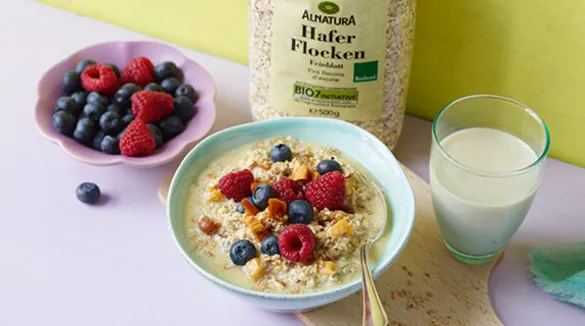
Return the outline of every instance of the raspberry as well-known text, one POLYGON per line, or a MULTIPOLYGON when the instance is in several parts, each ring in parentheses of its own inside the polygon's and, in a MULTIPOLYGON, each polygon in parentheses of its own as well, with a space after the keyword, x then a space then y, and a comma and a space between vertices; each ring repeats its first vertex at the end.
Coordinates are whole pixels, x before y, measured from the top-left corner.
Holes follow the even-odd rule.
POLYGON ((337 210, 342 209, 346 195, 345 182, 345 178, 342 173, 335 171, 321 176, 307 185, 305 192, 305 195, 308 201, 315 207, 320 210, 327 208, 330 210, 337 210))
POLYGON ((220 178, 219 183, 219 189, 222 194, 226 197, 232 199, 237 202, 241 201, 252 194, 251 185, 254 180, 254 176, 250 170, 245 169, 239 171, 231 172, 220 178))
POLYGON ((132 112, 134 116, 148 124, 156 122, 172 112, 174 108, 173 97, 165 93, 149 91, 139 91, 131 95, 132 112))
POLYGON ((299 184, 292 180, 286 177, 281 177, 273 186, 276 192, 278 198, 284 201, 289 204, 293 201, 297 200, 301 200, 305 199, 302 188, 299 184))
POLYGON ((156 148, 156 142, 149 127, 141 120, 135 119, 128 125, 121 138, 119 144, 120 149, 122 154, 128 156, 137 156, 149 154, 156 148))
POLYGON ((117 77, 115 73, 112 68, 104 65, 99 64, 95 64, 86 68, 81 75, 81 79, 82 85, 86 91, 91 92, 96 92, 100 93, 104 95, 111 96, 115 94, 119 87, 119 82, 117 77))
POLYGON ((288 226, 278 235, 278 242, 280 249, 280 253, 282 257, 290 261, 299 262, 306 260, 311 256, 315 246, 315 237, 311 229, 307 225, 301 224, 293 224, 288 226))
POLYGON ((120 79, 122 84, 132 83, 137 85, 143 87, 152 82, 155 82, 156 80, 154 76, 154 66, 148 58, 144 57, 136 57, 131 60, 120 72, 120 79))

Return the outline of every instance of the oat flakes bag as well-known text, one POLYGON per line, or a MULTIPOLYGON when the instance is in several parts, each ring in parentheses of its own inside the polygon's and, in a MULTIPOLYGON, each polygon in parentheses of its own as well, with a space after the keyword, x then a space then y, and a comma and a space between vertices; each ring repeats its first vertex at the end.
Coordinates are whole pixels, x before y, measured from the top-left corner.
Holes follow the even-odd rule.
POLYGON ((250 102, 253 118, 257 120, 293 115, 336 118, 349 121, 373 133, 391 149, 395 146, 402 128, 413 46, 415 15, 415 0, 343 0, 329 1, 307 0, 250 0, 250 57, 251 79, 250 102))

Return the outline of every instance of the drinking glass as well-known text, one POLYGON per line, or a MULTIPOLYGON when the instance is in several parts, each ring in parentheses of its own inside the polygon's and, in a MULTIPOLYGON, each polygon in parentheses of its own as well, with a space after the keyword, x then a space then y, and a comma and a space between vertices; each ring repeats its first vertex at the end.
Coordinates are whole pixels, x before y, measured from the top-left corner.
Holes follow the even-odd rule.
POLYGON ((498 254, 522 224, 529 210, 542 178, 545 160, 550 146, 550 136, 544 121, 528 107, 512 99, 493 95, 473 95, 456 100, 442 109, 434 120, 432 128, 432 140, 430 160, 430 179, 433 205, 442 237, 446 246, 457 259, 467 263, 478 264, 486 262, 498 254))

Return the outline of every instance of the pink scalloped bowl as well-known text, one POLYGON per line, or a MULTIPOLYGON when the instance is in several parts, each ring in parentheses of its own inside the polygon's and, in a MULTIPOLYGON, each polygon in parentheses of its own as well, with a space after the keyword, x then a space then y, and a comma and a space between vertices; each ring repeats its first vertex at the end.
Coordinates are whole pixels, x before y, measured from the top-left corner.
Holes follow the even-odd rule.
POLYGON ((137 42, 112 42, 96 44, 80 50, 54 65, 41 78, 38 87, 38 97, 34 113, 37 129, 48 140, 59 145, 63 150, 76 160, 92 165, 104 166, 109 165, 123 164, 139 167, 152 167, 167 163, 185 152, 195 143, 205 137, 214 124, 216 115, 215 108, 215 84, 210 74, 200 65, 184 56, 180 51, 161 43, 153 42, 135 41, 137 42), (187 124, 183 132, 149 155, 141 157, 129 157, 121 155, 109 155, 85 146, 66 136, 59 133, 52 125, 52 117, 56 101, 60 96, 64 96, 61 87, 61 81, 65 72, 73 70, 79 61, 90 58, 99 63, 113 63, 121 69, 133 58, 139 56, 144 56, 150 59, 155 65, 164 61, 172 61, 182 70, 184 77, 184 82, 192 85, 198 94, 198 99, 195 105, 197 113, 187 124))

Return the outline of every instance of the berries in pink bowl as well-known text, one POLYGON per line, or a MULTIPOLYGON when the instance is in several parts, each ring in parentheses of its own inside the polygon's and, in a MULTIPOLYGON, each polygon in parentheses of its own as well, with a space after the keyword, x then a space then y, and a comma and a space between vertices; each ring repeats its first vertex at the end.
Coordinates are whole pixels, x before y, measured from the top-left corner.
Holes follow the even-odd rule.
POLYGON ((144 167, 156 166, 169 162, 187 150, 209 132, 215 120, 215 85, 209 73, 202 67, 171 47, 157 42, 111 42, 93 45, 78 51, 55 65, 42 76, 38 86, 38 97, 35 109, 35 119, 39 132, 50 141, 56 143, 75 159, 91 165, 109 165, 122 164, 144 167), (131 125, 131 132, 125 133, 131 125))

